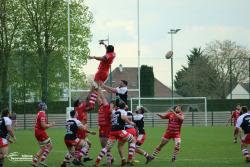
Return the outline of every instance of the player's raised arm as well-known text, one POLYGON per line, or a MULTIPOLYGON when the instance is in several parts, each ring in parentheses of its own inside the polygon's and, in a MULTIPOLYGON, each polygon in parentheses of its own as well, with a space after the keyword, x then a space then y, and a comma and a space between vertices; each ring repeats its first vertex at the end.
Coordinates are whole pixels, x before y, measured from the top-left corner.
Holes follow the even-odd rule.
POLYGON ((103 84, 102 87, 104 89, 110 93, 117 93, 117 89, 112 87, 106 86, 108 85, 103 84))
POLYGON ((103 61, 107 60, 106 56, 99 57, 97 56, 88 56, 88 59, 94 59, 99 61, 103 61))
POLYGON ((156 115, 158 116, 162 119, 166 119, 166 113, 165 115, 159 114, 156 115))
POLYGON ((104 40, 100 40, 99 43, 100 45, 104 45, 104 46, 107 50, 107 47, 108 45, 104 43, 104 40))

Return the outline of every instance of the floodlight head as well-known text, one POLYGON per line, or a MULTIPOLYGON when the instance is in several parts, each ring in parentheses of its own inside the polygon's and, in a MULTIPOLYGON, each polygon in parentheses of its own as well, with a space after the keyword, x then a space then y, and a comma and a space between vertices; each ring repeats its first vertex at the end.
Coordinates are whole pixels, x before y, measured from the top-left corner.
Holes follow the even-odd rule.
POLYGON ((99 42, 104 41, 109 41, 109 39, 100 39, 99 42))
POLYGON ((167 33, 171 34, 175 34, 181 30, 182 29, 170 29, 170 32, 167 33))
POLYGON ((175 29, 175 33, 179 32, 181 29, 175 29))

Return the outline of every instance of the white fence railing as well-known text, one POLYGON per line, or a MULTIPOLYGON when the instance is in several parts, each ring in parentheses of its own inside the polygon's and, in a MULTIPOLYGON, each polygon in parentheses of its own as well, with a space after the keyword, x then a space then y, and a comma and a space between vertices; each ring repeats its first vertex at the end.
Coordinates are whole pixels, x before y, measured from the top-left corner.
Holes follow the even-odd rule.
MULTIPOLYGON (((226 121, 230 116, 232 112, 226 111, 228 112, 208 112, 207 115, 207 122, 208 126, 219 125, 225 125, 226 121)), ((205 121, 204 114, 203 112, 187 112, 183 114, 185 115, 184 126, 186 125, 197 126, 201 126, 205 125, 205 121)), ((36 119, 36 115, 34 114, 28 114, 24 115, 18 114, 17 117, 17 129, 29 129, 34 127, 36 119)), ((158 113, 146 113, 145 112, 144 117, 145 126, 157 127, 158 126, 166 126, 167 122, 166 120, 162 119, 160 119, 156 114, 158 113)), ((49 122, 53 121, 56 122, 56 127, 63 127, 65 126, 66 114, 48 114, 48 118, 49 122)), ((98 125, 97 118, 98 120, 97 113, 89 113, 88 116, 88 121, 89 127, 97 127, 98 125)))

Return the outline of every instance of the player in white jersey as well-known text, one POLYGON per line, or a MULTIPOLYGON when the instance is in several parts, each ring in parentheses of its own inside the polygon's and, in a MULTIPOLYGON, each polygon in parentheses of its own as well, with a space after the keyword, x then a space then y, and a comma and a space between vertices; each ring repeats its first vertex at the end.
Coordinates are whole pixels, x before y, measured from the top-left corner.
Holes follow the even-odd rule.
POLYGON ((0 167, 2 167, 4 162, 4 158, 8 155, 8 141, 10 141, 15 142, 16 140, 12 126, 12 122, 9 116, 10 113, 8 109, 4 109, 2 112, 0 122, 0 167), (9 137, 12 137, 12 139, 11 141, 9 137))
POLYGON ((240 131, 241 128, 243 132, 244 133, 241 137, 241 146, 242 152, 246 162, 249 163, 250 163, 250 159, 247 147, 250 143, 250 113, 248 112, 248 108, 246 106, 242 106, 241 110, 242 114, 237 120, 236 127, 236 135, 238 135, 240 131))
POLYGON ((134 155, 135 149, 135 145, 136 141, 134 137, 130 134, 124 130, 125 126, 125 122, 126 122, 132 125, 135 125, 134 122, 130 121, 127 117, 127 113, 124 109, 126 104, 122 101, 121 100, 117 106, 120 108, 113 112, 112 113, 112 125, 108 140, 106 145, 100 152, 96 160, 95 165, 97 167, 102 159, 112 147, 114 143, 115 140, 124 140, 129 142, 129 151, 128 165, 131 165, 134 155))

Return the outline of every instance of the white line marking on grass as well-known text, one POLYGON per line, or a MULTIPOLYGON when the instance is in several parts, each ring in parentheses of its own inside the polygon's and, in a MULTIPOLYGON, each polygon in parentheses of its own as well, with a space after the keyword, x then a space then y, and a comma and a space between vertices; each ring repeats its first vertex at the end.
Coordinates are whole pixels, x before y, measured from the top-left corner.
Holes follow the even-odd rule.
MULTIPOLYGON (((218 163, 228 164, 234 162, 236 160, 238 160, 238 158, 229 158, 213 159, 209 159, 203 158, 205 159, 190 158, 183 158, 185 159, 180 158, 175 161, 185 161, 200 162, 206 162, 219 164, 218 163)), ((170 161, 170 159, 164 158, 156 157, 156 161, 170 161)))

